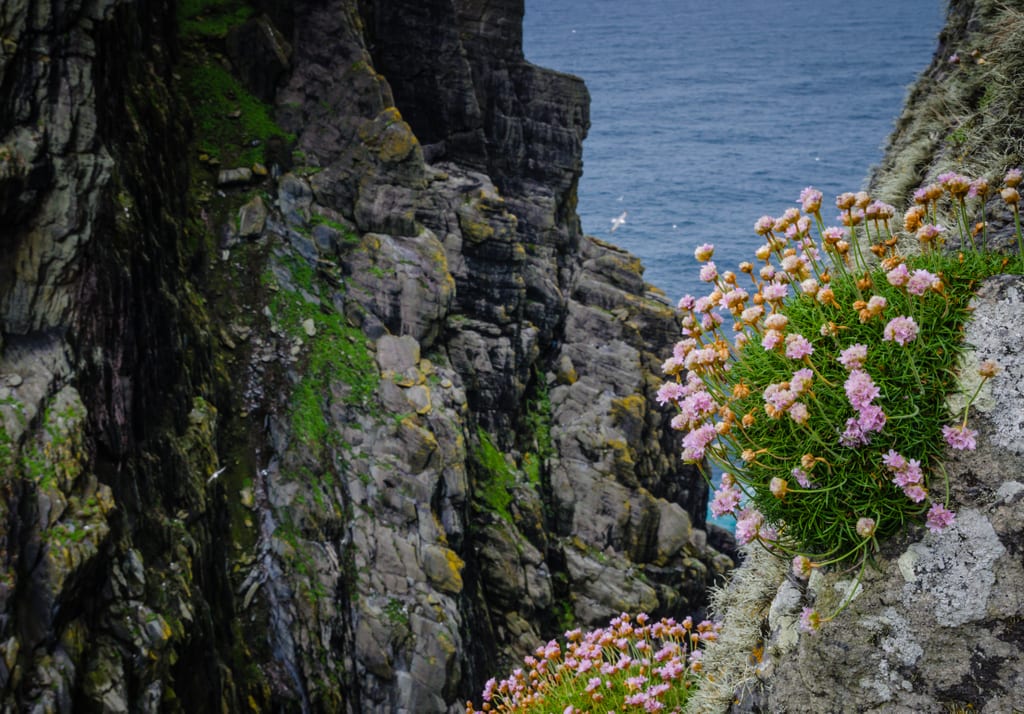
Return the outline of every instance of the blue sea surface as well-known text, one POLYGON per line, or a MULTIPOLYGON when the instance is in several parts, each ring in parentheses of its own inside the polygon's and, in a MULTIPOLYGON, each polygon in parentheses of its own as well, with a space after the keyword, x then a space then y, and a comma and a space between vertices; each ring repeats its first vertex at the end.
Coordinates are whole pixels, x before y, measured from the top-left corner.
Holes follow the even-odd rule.
POLYGON ((760 244, 752 225, 761 214, 778 215, 795 204, 801 188, 812 185, 824 192, 826 222, 835 194, 861 189, 871 165, 878 162, 911 83, 932 59, 947 3, 935 0, 525 0, 524 52, 530 62, 583 77, 592 95, 590 132, 584 144, 584 173, 580 185, 578 210, 585 232, 613 242, 638 255, 646 266, 645 280, 663 289, 673 302, 686 293, 705 294, 692 253, 698 244, 713 243, 718 269, 733 269, 760 244), (612 235, 612 219, 626 211, 626 221, 612 235))

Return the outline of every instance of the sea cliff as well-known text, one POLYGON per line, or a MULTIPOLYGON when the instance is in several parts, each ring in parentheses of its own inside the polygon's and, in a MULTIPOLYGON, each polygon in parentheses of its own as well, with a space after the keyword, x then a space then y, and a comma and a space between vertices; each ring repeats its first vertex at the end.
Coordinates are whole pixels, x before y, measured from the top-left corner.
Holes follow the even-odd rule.
POLYGON ((3 463, 0 533, 0 700, 5 711, 456 711, 491 676, 566 627, 596 625, 623 610, 679 615, 702 610, 707 586, 731 566, 728 535, 705 526, 706 486, 698 473, 684 465, 655 395, 661 363, 678 335, 677 317, 633 255, 582 234, 574 208, 588 118, 588 94, 580 79, 533 66, 521 54, 521 0, 182 2, 15 2, 0 14, 0 177, 3 463))

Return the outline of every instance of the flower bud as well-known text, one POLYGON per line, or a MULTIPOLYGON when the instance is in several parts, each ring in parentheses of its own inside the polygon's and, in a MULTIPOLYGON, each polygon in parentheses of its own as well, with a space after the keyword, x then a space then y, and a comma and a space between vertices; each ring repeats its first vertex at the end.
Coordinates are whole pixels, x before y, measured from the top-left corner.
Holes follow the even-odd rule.
POLYGON ((876 529, 876 523, 874 519, 867 517, 862 517, 857 521, 856 528, 856 532, 863 538, 867 539, 873 537, 876 529))

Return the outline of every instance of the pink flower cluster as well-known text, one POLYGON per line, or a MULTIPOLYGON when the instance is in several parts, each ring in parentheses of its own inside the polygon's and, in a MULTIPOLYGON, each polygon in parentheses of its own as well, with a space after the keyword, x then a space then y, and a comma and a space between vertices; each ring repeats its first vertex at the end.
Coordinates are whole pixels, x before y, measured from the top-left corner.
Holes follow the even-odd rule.
POLYGON ((718 518, 734 513, 737 508, 740 504, 742 499, 742 494, 732 479, 730 474, 723 474, 723 479, 722 484, 716 491, 710 505, 710 509, 713 515, 718 518))
POLYGON ((814 378, 813 371, 809 368, 804 368, 796 371, 788 382, 773 383, 766 386, 763 392, 764 406, 766 414, 773 419, 781 418, 784 414, 788 414, 797 424, 805 424, 810 415, 806 404, 797 400, 809 391, 814 378))
POLYGON ((898 316, 889 321, 883 329, 883 340, 888 341, 893 341, 901 346, 905 346, 916 338, 918 334, 918 326, 916 322, 912 317, 904 316, 898 316))
POLYGON ((871 433, 882 431, 887 419, 883 410, 872 402, 880 395, 880 390, 867 372, 859 368, 866 354, 866 348, 861 345, 854 345, 841 353, 840 360, 845 365, 859 365, 852 369, 844 385, 846 396, 858 415, 848 419, 839 440, 842 445, 852 449, 870 443, 871 433))
POLYGON ((920 297, 930 290, 938 291, 942 289, 942 282, 936 275, 925 269, 917 269, 911 274, 903 262, 885 274, 888 282, 893 286, 904 288, 907 293, 920 297))
POLYGON ((926 525, 931 532, 938 533, 944 530, 955 522, 955 513, 949 510, 941 504, 933 503, 926 516, 926 525))
POLYGON ((737 520, 735 531, 736 542, 740 545, 745 545, 755 540, 759 540, 766 543, 773 543, 778 537, 776 530, 765 522, 763 514, 755 508, 749 507, 739 511, 736 515, 737 520))
POLYGON ((901 488, 909 499, 918 504, 927 497, 927 491, 922 484, 924 475, 919 460, 915 459, 908 459, 891 449, 883 457, 883 464, 893 475, 892 482, 901 488))
MULTIPOLYGON (((565 633, 565 648, 553 639, 524 660, 527 670, 518 668, 505 680, 490 679, 486 684, 482 696, 485 712, 516 712, 542 706, 561 687, 589 706, 581 708, 571 705, 562 711, 581 712, 618 697, 631 710, 650 712, 663 711, 674 687, 686 688, 685 681, 701 668, 702 645, 717 639, 720 625, 706 620, 696 625, 690 617, 680 622, 667 617, 653 623, 644 612, 633 618, 624 612, 606 627, 583 633, 579 628, 565 633)), ((466 714, 483 714, 467 701, 466 714)))
POLYGON ((952 449, 967 451, 972 451, 976 449, 976 445, 977 431, 967 428, 966 425, 952 426, 947 425, 942 427, 943 438, 952 449))

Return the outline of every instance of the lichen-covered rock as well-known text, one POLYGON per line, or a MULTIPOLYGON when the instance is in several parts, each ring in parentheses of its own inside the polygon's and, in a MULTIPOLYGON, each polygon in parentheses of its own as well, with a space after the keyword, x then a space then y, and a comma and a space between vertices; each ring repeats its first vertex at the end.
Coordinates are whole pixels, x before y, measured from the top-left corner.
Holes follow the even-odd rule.
MULTIPOLYGON (((984 386, 987 393, 972 406, 971 424, 979 433, 975 452, 950 452, 945 465, 957 521, 942 533, 931 533, 918 526, 884 546, 849 606, 813 635, 797 630, 801 607, 812 604, 826 614, 837 608, 854 584, 849 573, 814 574, 805 592, 789 580, 773 587, 771 578, 761 578, 761 592, 775 594, 771 609, 746 613, 753 623, 764 617, 771 635, 764 645, 755 631, 731 643, 706 663, 711 675, 734 666, 731 683, 744 668, 758 683, 747 683, 733 711, 889 711, 910 712, 961 709, 1001 713, 1024 707, 1024 639, 1022 635, 1024 568, 1019 552, 1024 539, 1024 486, 1015 478, 1024 466, 1024 447, 1018 437, 1024 405, 1024 352, 1018 330, 1024 315, 1024 277, 998 275, 981 285, 964 338, 968 349, 963 372, 979 359, 994 359, 1005 368, 984 386), (754 649, 763 646, 764 661, 755 668, 747 661, 754 649)), ((734 604, 724 609, 727 623, 744 617, 734 604)), ((724 710, 734 693, 720 690, 717 704, 724 710)), ((700 703, 712 711, 709 696, 700 703)), ((771 572, 778 578, 785 569, 771 572)))

